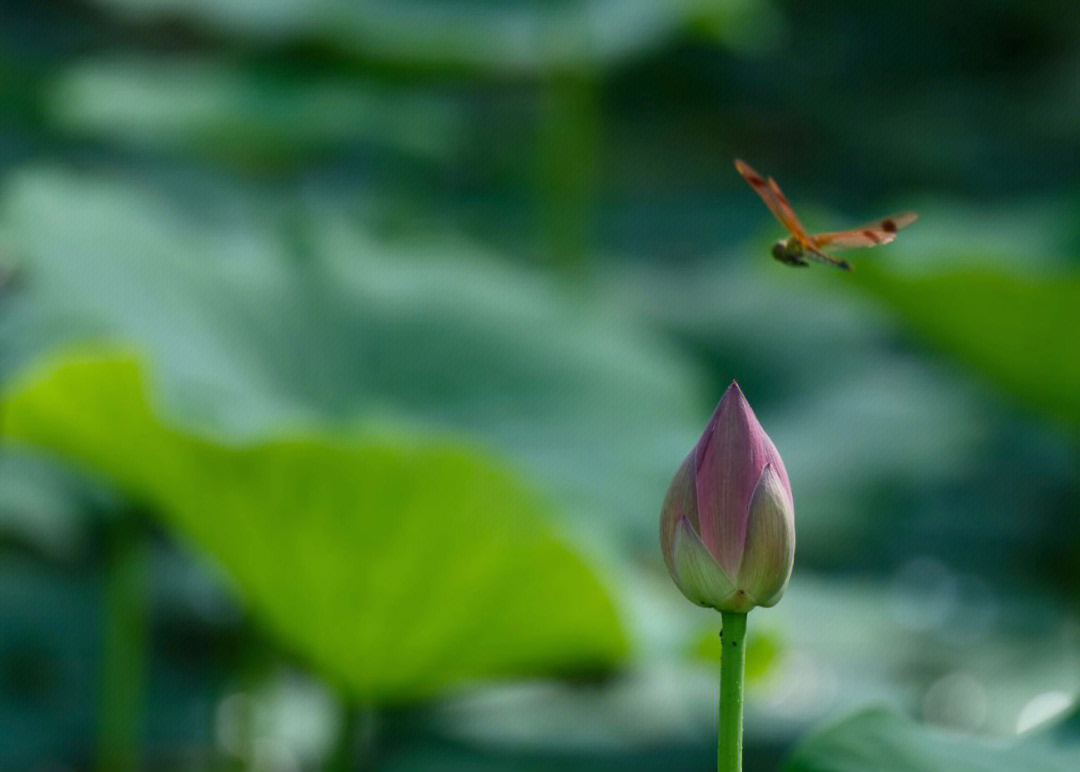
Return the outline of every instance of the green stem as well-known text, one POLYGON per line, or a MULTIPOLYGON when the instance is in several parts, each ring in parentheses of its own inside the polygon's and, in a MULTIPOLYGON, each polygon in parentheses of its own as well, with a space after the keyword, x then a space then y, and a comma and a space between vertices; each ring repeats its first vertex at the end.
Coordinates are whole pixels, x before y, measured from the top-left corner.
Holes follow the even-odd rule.
POLYGON ((560 23, 542 31, 540 40, 560 48, 569 40, 581 55, 581 62, 575 65, 557 66, 547 73, 541 82, 537 137, 536 184, 541 245, 553 267, 561 269, 571 278, 580 280, 587 272, 587 261, 590 255, 600 154, 602 148, 599 76, 589 62, 589 54, 594 48, 591 31, 584 25, 568 28, 560 23))
POLYGON ((346 705, 343 717, 343 721, 335 747, 327 768, 331 772, 347 772, 356 768, 356 745, 362 722, 362 712, 358 704, 350 700, 346 705))
POLYGON ((742 772, 743 713, 744 693, 743 684, 745 665, 745 638, 747 619, 747 613, 722 612, 722 655, 717 747, 717 772, 742 772))
POLYGON ((328 772, 351 772, 375 769, 378 764, 378 751, 376 737, 377 714, 371 706, 351 701, 347 703, 343 724, 337 745, 327 766, 328 772))
POLYGON ((140 749, 149 623, 145 600, 146 545, 141 521, 135 514, 124 512, 109 524, 104 642, 98 768, 104 772, 122 772, 141 768, 140 749))

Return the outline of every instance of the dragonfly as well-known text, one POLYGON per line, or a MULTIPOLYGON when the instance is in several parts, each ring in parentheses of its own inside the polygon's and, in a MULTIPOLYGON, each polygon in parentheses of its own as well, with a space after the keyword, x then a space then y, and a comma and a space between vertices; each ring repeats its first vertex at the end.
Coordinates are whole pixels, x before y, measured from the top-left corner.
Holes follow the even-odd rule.
POLYGON ((810 235, 798 219, 789 202, 773 178, 765 178, 740 159, 735 159, 735 168, 757 193, 780 222, 792 234, 788 238, 779 240, 772 248, 771 253, 774 258, 788 265, 804 267, 809 265, 808 259, 817 260, 847 271, 854 270, 850 263, 826 253, 823 248, 828 247, 835 249, 870 247, 888 243, 895 239, 898 231, 917 220, 917 213, 909 212, 886 217, 855 229, 810 235))

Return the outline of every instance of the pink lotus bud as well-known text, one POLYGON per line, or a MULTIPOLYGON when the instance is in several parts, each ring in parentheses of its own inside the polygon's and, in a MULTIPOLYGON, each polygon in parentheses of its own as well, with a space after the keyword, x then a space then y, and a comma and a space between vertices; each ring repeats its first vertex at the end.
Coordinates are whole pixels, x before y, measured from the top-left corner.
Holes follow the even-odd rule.
POLYGON ((676 473, 662 507, 661 546, 670 574, 682 593, 694 603, 722 611, 746 612, 756 606, 770 607, 779 601, 787 585, 793 565, 795 537, 793 500, 788 476, 779 453, 759 423, 736 382, 730 384, 697 445, 676 473))

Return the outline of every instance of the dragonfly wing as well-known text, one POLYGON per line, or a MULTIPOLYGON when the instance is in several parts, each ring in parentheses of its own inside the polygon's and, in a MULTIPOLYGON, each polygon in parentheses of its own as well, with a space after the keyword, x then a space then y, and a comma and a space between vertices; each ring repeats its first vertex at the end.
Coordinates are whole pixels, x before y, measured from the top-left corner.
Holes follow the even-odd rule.
POLYGON ((917 219, 917 215, 911 212, 887 217, 858 228, 845 231, 825 233, 812 236, 813 241, 818 247, 829 246, 837 248, 869 247, 888 243, 894 240, 899 229, 911 224, 917 219))
POLYGON ((773 178, 769 176, 767 183, 781 211, 780 218, 785 227, 802 243, 810 247, 813 243, 810 236, 795 214, 789 202, 773 178))
POLYGON ((786 212, 790 212, 790 205, 785 208, 776 194, 779 189, 771 178, 767 180, 750 166, 740 159, 735 159, 735 167, 751 187, 755 190, 775 216, 784 226, 788 230, 801 241, 803 241, 796 229, 802 232, 802 236, 807 235, 792 213, 790 217, 786 212))

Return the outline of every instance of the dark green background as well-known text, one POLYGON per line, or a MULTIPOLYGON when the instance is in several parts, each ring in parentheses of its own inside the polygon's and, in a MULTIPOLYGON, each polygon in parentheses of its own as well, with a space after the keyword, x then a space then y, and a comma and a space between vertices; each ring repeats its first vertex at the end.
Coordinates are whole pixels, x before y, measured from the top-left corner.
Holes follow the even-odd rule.
POLYGON ((666 576, 657 543, 658 510, 668 481, 733 377, 786 460, 796 500, 797 564, 786 599, 750 617, 746 769, 1076 769, 1075 718, 998 753, 994 742, 1070 706, 1080 684, 1077 619, 1080 383, 1080 16, 1071 3, 645 2, 208 2, 204 1, 5 3, 0 10, 0 263, 16 270, 0 296, 0 383, 6 394, 0 480, 0 769, 297 769, 707 769, 712 763, 717 619, 683 601, 666 576), (850 253, 856 272, 787 269, 767 254, 782 229, 731 166, 737 155, 778 180, 811 230, 833 230, 910 208, 921 216, 892 246, 850 253))

